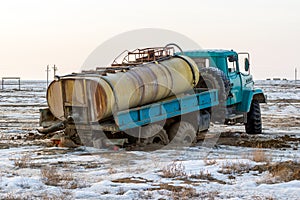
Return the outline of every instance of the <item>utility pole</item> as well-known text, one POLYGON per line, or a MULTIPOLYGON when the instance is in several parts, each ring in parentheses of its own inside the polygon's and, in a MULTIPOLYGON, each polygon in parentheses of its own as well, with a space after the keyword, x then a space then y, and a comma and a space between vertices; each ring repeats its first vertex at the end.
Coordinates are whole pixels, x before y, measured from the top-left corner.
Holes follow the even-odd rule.
POLYGON ((55 65, 55 63, 53 68, 54 72, 54 78, 55 80, 56 72, 57 70, 58 72, 58 69, 55 65))
POLYGON ((52 70, 49 69, 49 65, 47 65, 46 74, 47 72, 47 86, 48 88, 49 80, 49 72, 52 70))

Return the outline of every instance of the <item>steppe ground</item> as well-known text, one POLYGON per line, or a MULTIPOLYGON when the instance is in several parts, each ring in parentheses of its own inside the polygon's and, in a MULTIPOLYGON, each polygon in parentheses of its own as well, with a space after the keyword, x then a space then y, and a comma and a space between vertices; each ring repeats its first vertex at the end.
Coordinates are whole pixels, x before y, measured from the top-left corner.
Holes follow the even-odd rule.
POLYGON ((299 148, 300 134, 300 82, 296 84, 292 81, 256 81, 256 87, 262 88, 268 96, 268 104, 261 104, 263 124, 263 134, 257 135, 246 135, 242 125, 229 126, 219 125, 213 125, 204 141, 200 141, 193 147, 181 149, 165 149, 149 152, 142 151, 108 150, 102 150, 86 147, 81 147, 74 149, 48 147, 44 144, 50 143, 49 139, 30 139, 32 135, 37 135, 39 116, 39 109, 46 107, 45 92, 47 83, 38 81, 23 81, 21 92, 11 88, 0 90, 0 199, 166 199, 300 199, 300 152, 299 148), (220 137, 214 139, 216 132, 220 137), (209 144, 216 141, 214 145, 209 144))

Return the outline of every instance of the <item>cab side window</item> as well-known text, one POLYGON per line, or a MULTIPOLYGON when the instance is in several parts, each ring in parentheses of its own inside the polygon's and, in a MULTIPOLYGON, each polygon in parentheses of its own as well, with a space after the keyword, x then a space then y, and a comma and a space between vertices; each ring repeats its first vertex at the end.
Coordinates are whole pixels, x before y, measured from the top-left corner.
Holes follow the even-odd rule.
POLYGON ((236 62, 237 62, 235 57, 233 56, 228 56, 227 58, 227 62, 228 70, 230 73, 235 72, 237 71, 237 67, 235 66, 237 66, 236 62))

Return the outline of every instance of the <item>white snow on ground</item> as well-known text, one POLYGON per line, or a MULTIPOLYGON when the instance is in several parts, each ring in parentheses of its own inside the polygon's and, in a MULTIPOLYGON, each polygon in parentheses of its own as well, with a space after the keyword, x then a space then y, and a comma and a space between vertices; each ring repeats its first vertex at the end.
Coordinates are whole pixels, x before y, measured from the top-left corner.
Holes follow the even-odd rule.
POLYGON ((255 82, 256 87, 261 88, 263 88, 264 92, 266 93, 269 100, 288 99, 293 99, 300 100, 300 82, 298 79, 297 82, 289 80, 285 80, 273 81, 275 80, 265 81, 260 80, 255 82))
MULTIPOLYGON (((61 148, 34 146, 29 143, 21 144, 16 140, 15 145, 5 149, 0 149, 0 199, 120 199, 173 199, 179 196, 182 199, 222 199, 300 199, 300 180, 271 183, 267 181, 273 178, 268 171, 260 172, 250 169, 257 165, 262 165, 266 162, 253 162, 253 156, 257 149, 251 148, 222 145, 212 148, 206 148, 200 145, 184 149, 168 150, 160 150, 152 152, 118 150, 120 151, 101 150, 89 147, 72 150, 61 148), (50 179, 57 176, 62 178, 54 183, 49 183, 50 179), (167 172, 174 172, 176 176, 166 177, 167 172), (52 173, 53 177, 45 175, 47 171, 52 173)), ((38 125, 38 109, 45 106, 45 89, 41 89, 44 83, 40 83, 36 89, 30 90, 35 83, 29 82, 26 91, 16 91, 12 90, 0 91, 0 134, 1 142, 6 143, 10 137, 33 132, 38 125)), ((263 118, 266 122, 264 126, 265 137, 286 134, 300 135, 300 125, 296 123, 300 119, 299 104, 296 100, 300 100, 299 87, 295 87, 293 82, 258 81, 256 86, 263 88, 268 96, 272 101, 265 105, 261 105, 263 118), (290 103, 277 100, 288 99, 290 103)), ((300 149, 259 149, 271 157, 271 163, 289 161, 300 161, 300 149)), ((244 131, 243 126, 213 126, 212 130, 220 128, 227 131, 244 131)))
MULTIPOLYGON (((13 148, 0 151, 1 165, 0 197, 4 198, 9 193, 16 195, 41 197, 46 194, 63 196, 66 192, 76 199, 139 199, 145 195, 150 196, 150 199, 157 199, 161 198, 172 199, 172 192, 163 189, 160 184, 186 187, 187 188, 193 188, 200 194, 214 194, 215 199, 252 199, 255 197, 281 199, 299 199, 300 195, 299 191, 300 181, 293 181, 285 183, 267 184, 262 182, 270 175, 266 172, 260 174, 256 171, 245 172, 240 174, 235 172, 228 174, 221 173, 220 170, 224 169, 228 166, 235 165, 249 168, 262 163, 258 163, 251 160, 251 148, 246 148, 222 146, 216 149, 210 149, 209 154, 203 153, 208 151, 202 147, 193 147, 185 150, 148 152, 130 152, 126 151, 112 152, 103 150, 89 149, 73 152, 57 154, 57 148, 24 147, 18 148, 13 148), (54 166, 62 173, 71 173, 77 185, 74 189, 50 186, 45 184, 41 175, 41 167, 54 166), (175 160, 175 165, 181 165, 181 169, 186 173, 181 180, 177 178, 163 178, 163 170, 175 160), (30 155, 30 165, 35 166, 43 165, 38 167, 19 168, 14 165, 14 161, 24 155, 30 155), (209 174, 218 181, 206 180, 202 178, 185 178, 201 174, 199 173, 209 174), (122 178, 132 178, 125 183, 117 183, 112 181, 122 178), (211 165, 205 163, 204 158, 213 161, 211 165), (88 155, 91 150, 97 155, 88 155), (44 155, 43 152, 47 152, 54 155, 44 155), (229 179, 229 175, 236 177, 233 179, 229 179), (218 183, 222 181, 225 183, 218 183)), ((292 151, 280 152, 267 150, 274 157, 282 161, 287 160, 293 160, 299 157, 299 152, 292 151)))

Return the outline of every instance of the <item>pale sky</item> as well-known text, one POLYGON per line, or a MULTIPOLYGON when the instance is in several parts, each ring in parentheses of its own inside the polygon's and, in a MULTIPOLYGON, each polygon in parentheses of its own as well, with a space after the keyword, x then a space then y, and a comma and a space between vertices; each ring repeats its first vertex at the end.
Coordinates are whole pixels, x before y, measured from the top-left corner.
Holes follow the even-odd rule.
POLYGON ((13 76, 19 76, 23 79, 46 79, 46 64, 58 66, 58 74, 63 75, 79 70, 91 52, 104 42, 117 35, 124 32, 144 28, 159 28, 174 31, 184 35, 193 40, 203 48, 232 49, 239 51, 248 51, 251 55, 251 70, 255 79, 263 79, 276 77, 294 79, 294 69, 298 68, 298 77, 300 77, 300 0, 254 0, 250 1, 232 0, 188 0, 184 1, 150 0, 145 1, 139 0, 126 1, 122 0, 43 0, 0 0, 0 77, 13 76))

